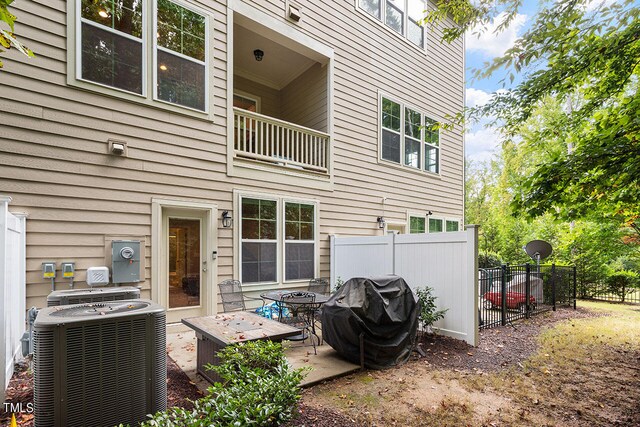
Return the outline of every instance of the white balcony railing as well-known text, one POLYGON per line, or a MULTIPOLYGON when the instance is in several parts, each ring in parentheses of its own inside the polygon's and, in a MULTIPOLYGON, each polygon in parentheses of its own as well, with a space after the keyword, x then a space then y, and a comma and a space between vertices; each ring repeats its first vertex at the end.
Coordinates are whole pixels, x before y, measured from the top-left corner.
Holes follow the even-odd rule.
POLYGON ((235 153, 236 157, 243 157, 268 162, 279 165, 325 173, 328 171, 329 142, 330 138, 328 134, 264 115, 238 108, 234 108, 234 131, 235 153))

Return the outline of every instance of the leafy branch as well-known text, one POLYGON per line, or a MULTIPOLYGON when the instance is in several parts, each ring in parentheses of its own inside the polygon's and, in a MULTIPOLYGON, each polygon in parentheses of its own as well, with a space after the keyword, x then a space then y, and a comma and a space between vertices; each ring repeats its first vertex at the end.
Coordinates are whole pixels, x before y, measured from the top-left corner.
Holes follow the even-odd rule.
MULTIPOLYGON (((8 50, 13 47, 23 54, 28 57, 35 57, 34 53, 17 39, 14 33, 15 27, 16 16, 9 12, 8 7, 15 0, 0 0, 0 21, 5 23, 9 27, 9 31, 0 27, 0 52, 4 52, 3 48, 8 50)), ((0 68, 3 68, 3 63, 0 59, 0 68)))

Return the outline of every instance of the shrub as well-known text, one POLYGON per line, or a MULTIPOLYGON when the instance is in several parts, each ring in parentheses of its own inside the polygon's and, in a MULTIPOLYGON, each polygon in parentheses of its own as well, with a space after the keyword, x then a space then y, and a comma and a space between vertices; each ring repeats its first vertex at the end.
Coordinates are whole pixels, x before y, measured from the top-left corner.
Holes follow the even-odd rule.
POLYGON ((500 257, 497 253, 489 251, 483 251, 478 254, 478 264, 479 268, 491 268, 500 267, 503 263, 500 257))
POLYGON ((436 297, 432 295, 433 288, 427 287, 422 288, 417 288, 416 292, 418 297, 420 306, 419 321, 423 331, 430 329, 433 324, 437 321, 444 318, 445 314, 449 309, 437 310, 437 307, 435 303, 436 297))
POLYGON ((344 284, 345 283, 341 278, 339 275, 336 279, 336 281, 334 289, 334 293, 338 291, 344 284))
POLYGON ((631 293, 636 289, 640 287, 640 278, 637 272, 625 270, 618 271, 611 271, 605 280, 606 288, 607 291, 619 297, 622 302, 624 302, 626 295, 631 293))
POLYGON ((207 367, 216 371, 223 378, 223 383, 216 383, 209 388, 209 395, 194 402, 194 409, 171 408, 167 411, 155 414, 140 427, 168 427, 253 426, 268 427, 281 425, 291 419, 300 397, 299 385, 304 375, 304 369, 291 369, 285 357, 281 344, 268 341, 254 341, 228 346, 218 353, 221 365, 207 367))

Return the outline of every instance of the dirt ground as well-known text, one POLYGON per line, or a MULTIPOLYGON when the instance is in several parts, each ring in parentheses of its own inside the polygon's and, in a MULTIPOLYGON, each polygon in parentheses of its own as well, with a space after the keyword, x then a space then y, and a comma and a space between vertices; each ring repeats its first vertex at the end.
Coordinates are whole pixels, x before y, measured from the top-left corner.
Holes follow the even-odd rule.
MULTIPOLYGON (((479 347, 472 347, 463 342, 442 336, 424 336, 420 344, 425 356, 415 353, 411 360, 403 366, 379 371, 364 371, 304 390, 297 417, 288 427, 315 426, 501 426, 508 425, 553 426, 640 426, 640 327, 640 307, 587 304, 588 308, 562 309, 507 326, 482 331, 479 347)), ((174 362, 168 358, 168 378, 169 406, 190 407, 189 400, 198 399, 201 394, 174 362)), ((24 367, 14 375, 7 392, 7 402, 33 402, 31 372, 24 367)), ((34 416, 23 413, 18 419, 18 426, 32 426, 34 416)), ((0 409, 0 426, 8 426, 9 415, 0 409)))
MULTIPOLYGON (((463 342, 441 336, 424 338, 421 344, 426 356, 416 356, 403 366, 381 371, 365 371, 305 390, 302 402, 309 409, 334 408, 354 426, 502 426, 506 425, 553 426, 640 426, 640 331, 631 331, 631 337, 621 334, 619 328, 637 327, 640 316, 640 308, 636 306, 637 315, 621 318, 612 313, 583 308, 576 310, 563 309, 508 326, 482 331, 479 347, 474 348, 463 342)), ((331 418, 315 423, 306 417, 292 424, 298 426, 333 426, 331 418)))

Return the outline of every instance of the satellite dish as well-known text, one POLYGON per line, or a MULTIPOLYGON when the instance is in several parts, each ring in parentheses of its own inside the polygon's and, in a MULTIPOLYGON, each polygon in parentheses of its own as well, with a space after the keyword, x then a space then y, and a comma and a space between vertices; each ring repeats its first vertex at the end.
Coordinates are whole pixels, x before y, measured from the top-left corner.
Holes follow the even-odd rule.
POLYGON ((542 260, 546 258, 551 255, 552 251, 552 246, 548 242, 541 240, 535 240, 528 242, 524 249, 528 255, 539 263, 541 259, 542 260))

